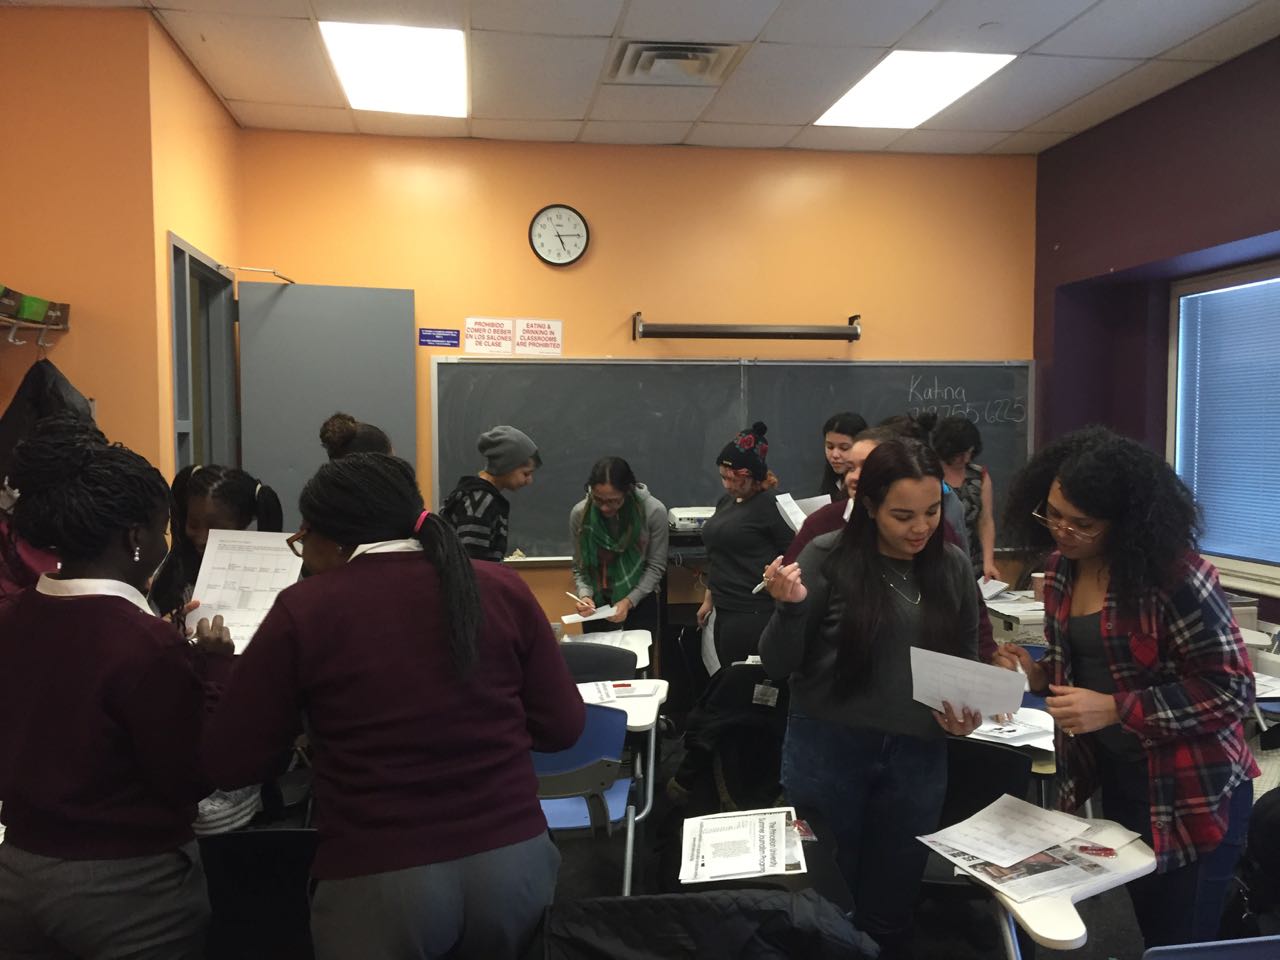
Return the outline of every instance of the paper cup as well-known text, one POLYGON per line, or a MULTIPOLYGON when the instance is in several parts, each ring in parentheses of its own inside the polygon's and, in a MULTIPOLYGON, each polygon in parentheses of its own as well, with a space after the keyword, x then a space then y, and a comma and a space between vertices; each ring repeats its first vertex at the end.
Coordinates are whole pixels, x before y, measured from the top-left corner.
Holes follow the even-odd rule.
POLYGON ((1040 602, 1044 602, 1045 575, 1042 571, 1031 575, 1031 582, 1033 595, 1035 600, 1040 602))

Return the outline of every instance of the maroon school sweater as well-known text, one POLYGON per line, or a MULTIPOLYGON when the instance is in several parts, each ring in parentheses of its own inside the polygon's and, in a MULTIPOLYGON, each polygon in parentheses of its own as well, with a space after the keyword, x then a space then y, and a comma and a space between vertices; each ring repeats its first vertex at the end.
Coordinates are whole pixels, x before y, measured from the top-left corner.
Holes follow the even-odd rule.
POLYGON ((198 657, 170 623, 145 613, 127 599, 109 595, 47 596, 28 588, 0 619, 0 816, 7 827, 5 842, 32 853, 73 860, 125 858, 163 853, 191 840, 196 801, 212 790, 199 771, 197 758, 207 694, 198 675, 220 680, 230 669, 231 657, 198 657))
POLYGON ((449 658, 439 577, 420 552, 363 554, 336 570, 313 576, 283 591, 245 652, 206 733, 203 757, 208 773, 224 789, 258 782, 300 731, 303 713, 314 750, 316 822, 321 838, 312 873, 320 879, 347 878, 451 860, 533 838, 547 828, 538 800, 530 750, 562 750, 577 741, 585 721, 584 707, 541 608, 524 582, 494 562, 473 562, 483 607, 478 663, 466 681, 460 679, 449 658))

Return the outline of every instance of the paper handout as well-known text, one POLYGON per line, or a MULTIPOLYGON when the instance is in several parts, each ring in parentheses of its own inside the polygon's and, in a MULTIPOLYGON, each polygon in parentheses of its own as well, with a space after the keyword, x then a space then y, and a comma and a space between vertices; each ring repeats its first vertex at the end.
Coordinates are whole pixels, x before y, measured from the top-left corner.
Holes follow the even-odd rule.
POLYGON ((1020 673, 962 658, 916 648, 910 650, 913 685, 913 699, 939 711, 943 710, 943 700, 947 701, 958 715, 963 707, 975 710, 984 717, 1015 712, 1021 705, 1025 677, 1020 673))
POLYGON ((984 601, 992 600, 1008 589, 1009 584, 999 580, 987 580, 980 578, 977 580, 984 601))
POLYGON ((1068 814, 1044 809, 1006 794, 968 819, 920 839, 924 841, 934 841, 1005 869, 1033 855, 1077 837, 1089 828, 1088 822, 1068 814))
POLYGON ((201 604, 191 616, 201 619, 222 615, 238 654, 246 647, 280 592, 298 581, 303 561, 293 554, 287 543, 289 534, 252 531, 210 530, 206 547, 192 595, 201 604))
POLYGON ((602 704, 614 701, 616 697, 612 682, 607 681, 595 681, 576 684, 584 703, 592 704, 602 704))
POLYGON ((595 612, 589 615, 571 614, 565 615, 561 617, 562 622, 567 625, 587 622, 596 620, 605 619, 612 616, 616 613, 615 607, 610 605, 595 608, 595 612))
POLYGON ((806 872, 806 865, 803 851, 795 825, 795 808, 785 807, 717 814, 685 819, 683 826, 681 867, 679 878, 682 883, 701 882, 806 872))
POLYGON ((779 511, 792 529, 798 531, 807 517, 823 506, 831 502, 831 495, 823 495, 799 500, 795 500, 790 494, 783 493, 777 495, 776 502, 779 511))

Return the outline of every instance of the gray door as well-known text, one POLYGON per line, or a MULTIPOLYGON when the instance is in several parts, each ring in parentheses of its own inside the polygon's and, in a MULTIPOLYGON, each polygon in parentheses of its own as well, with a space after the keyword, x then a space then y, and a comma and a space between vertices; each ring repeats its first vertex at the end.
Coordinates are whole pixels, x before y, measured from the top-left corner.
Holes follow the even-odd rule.
POLYGON ((295 529, 299 519, 297 500, 302 487, 327 456, 319 442, 319 426, 331 414, 340 410, 381 428, 390 436, 396 455, 416 464, 416 388, 413 290, 401 290, 241 282, 239 288, 242 442, 243 468, 277 490, 283 503, 286 529, 295 529))

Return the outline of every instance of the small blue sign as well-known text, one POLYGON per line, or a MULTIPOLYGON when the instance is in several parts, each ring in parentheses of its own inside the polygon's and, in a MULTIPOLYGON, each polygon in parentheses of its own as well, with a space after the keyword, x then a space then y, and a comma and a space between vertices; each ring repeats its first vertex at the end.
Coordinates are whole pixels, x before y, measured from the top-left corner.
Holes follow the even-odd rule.
POLYGON ((460 347, 460 329, 419 328, 419 337, 418 342, 419 346, 444 347, 460 347))

